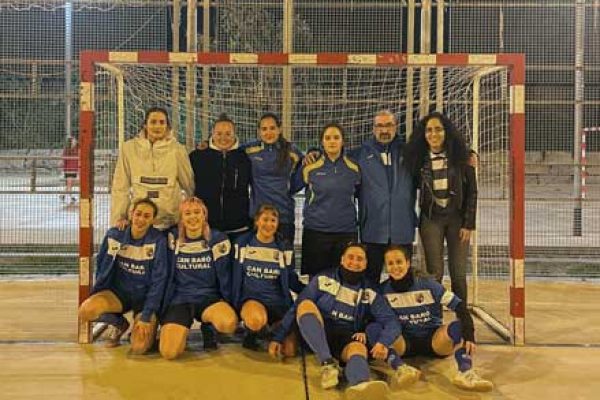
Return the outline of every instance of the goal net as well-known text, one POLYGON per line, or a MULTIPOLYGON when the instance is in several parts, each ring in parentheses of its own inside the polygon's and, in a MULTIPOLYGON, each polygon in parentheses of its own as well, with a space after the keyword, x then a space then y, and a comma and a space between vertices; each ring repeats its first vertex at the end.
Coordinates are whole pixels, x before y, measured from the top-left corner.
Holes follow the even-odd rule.
MULTIPOLYGON (((272 111, 282 116, 284 134, 302 150, 319 146, 319 131, 326 123, 336 122, 343 126, 347 134, 346 147, 356 147, 372 135, 374 114, 386 108, 398 116, 398 134, 405 138, 410 135, 419 117, 435 109, 445 112, 455 123, 473 150, 479 154, 478 175, 479 194, 477 231, 473 238, 467 270, 470 278, 470 302, 473 310, 506 339, 518 343, 523 342, 523 231, 524 95, 523 58, 519 55, 484 55, 462 54, 425 55, 385 54, 274 54, 172 53, 143 52, 133 53, 84 52, 81 57, 81 125, 82 164, 81 239, 84 243, 81 255, 81 292, 84 299, 91 284, 91 261, 94 247, 98 245, 108 227, 110 183, 118 148, 121 142, 137 134, 142 124, 145 110, 151 106, 162 106, 168 109, 180 141, 191 147, 208 136, 210 128, 220 113, 227 113, 234 122, 241 142, 257 139, 257 120, 264 111, 272 111)), ((301 230, 301 209, 302 199, 298 199, 296 227, 301 230)), ((80 341, 86 341, 89 336, 88 326, 81 326, 80 341)), ((422 258, 418 252, 414 261, 422 265, 422 258)))

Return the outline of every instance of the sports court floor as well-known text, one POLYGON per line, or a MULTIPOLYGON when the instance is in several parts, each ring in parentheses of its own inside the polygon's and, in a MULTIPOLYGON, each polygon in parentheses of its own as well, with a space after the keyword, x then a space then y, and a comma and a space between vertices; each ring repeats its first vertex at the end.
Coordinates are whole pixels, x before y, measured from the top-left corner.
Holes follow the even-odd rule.
MULTIPOLYGON (((181 360, 166 362, 157 354, 135 357, 127 355, 128 345, 106 350, 101 344, 76 345, 76 296, 64 296, 76 290, 76 278, 69 279, 0 281, 0 312, 3 322, 0 333, 0 399, 249 399, 303 400, 308 399, 343 399, 342 391, 323 391, 319 386, 319 368, 313 355, 306 356, 306 386, 304 380, 302 357, 280 362, 270 360, 266 353, 249 352, 235 342, 223 345, 215 353, 202 352, 199 341, 191 341, 192 349, 181 360), (38 339, 41 330, 46 340, 38 339)), ((409 389, 390 393, 389 399, 596 399, 600 398, 600 346, 600 311, 596 302, 589 301, 600 294, 598 284, 531 282, 529 286, 528 319, 528 339, 533 343, 576 342, 587 336, 590 346, 529 345, 525 347, 515 347, 501 343, 497 336, 481 324, 477 324, 479 344, 475 367, 497 386, 491 393, 472 393, 456 389, 450 381, 455 370, 453 358, 441 360, 412 359, 408 361, 424 370, 422 380, 409 389), (569 304, 583 307, 580 314, 573 312, 574 307, 560 308, 569 304)))

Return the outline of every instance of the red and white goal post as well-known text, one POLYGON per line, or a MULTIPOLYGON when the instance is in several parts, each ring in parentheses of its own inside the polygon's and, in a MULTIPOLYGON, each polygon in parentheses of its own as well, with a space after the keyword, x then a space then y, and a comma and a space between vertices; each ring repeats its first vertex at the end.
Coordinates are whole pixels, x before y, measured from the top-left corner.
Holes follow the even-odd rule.
MULTIPOLYGON (((268 109, 282 115, 284 134, 302 149, 318 145, 319 129, 329 122, 339 122, 346 130, 346 146, 353 147, 372 135, 373 115, 385 107, 398 115, 399 134, 411 135, 413 124, 425 113, 434 108, 448 114, 480 157, 478 172, 479 196, 478 227, 473 239, 470 261, 471 309, 513 344, 524 344, 524 253, 525 67, 523 54, 426 54, 412 55, 395 53, 375 54, 322 53, 312 54, 260 53, 256 54, 83 51, 80 56, 80 124, 81 170, 79 303, 89 296, 93 281, 93 254, 108 226, 109 188, 116 150, 125 138, 138 132, 146 107, 165 106, 170 112, 174 130, 189 147, 202 137, 206 137, 210 125, 220 113, 226 112, 236 123, 236 130, 242 141, 255 139, 258 116, 268 109)), ((89 324, 79 323, 79 342, 88 343, 91 337, 89 324)))

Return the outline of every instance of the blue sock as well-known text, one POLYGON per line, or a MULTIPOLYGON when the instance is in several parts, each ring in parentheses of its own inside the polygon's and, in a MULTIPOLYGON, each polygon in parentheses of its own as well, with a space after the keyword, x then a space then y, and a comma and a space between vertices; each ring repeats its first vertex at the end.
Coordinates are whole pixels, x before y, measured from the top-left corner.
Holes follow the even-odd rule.
POLYGON ((459 344, 462 340, 462 327, 460 321, 456 320, 449 324, 447 328, 447 332, 449 336, 452 340, 454 345, 455 345, 459 344))
POLYGON ((365 329, 365 331, 367 338, 367 342, 370 347, 374 346, 377 342, 383 329, 382 325, 376 322, 371 322, 373 323, 369 323, 365 329))
POLYGON ((397 370, 400 366, 404 364, 404 362, 394 349, 389 349, 388 356, 386 360, 388 364, 393 370, 397 370))
POLYGON ((471 369, 472 367, 472 360, 471 356, 467 354, 465 349, 466 348, 462 347, 457 350, 456 350, 454 354, 457 365, 460 372, 464 372, 471 369))
POLYGON ((347 362, 344 371, 349 385, 352 386, 360 383, 369 380, 369 367, 366 358, 360 355, 354 354, 347 362))
POLYGON ((321 363, 332 358, 332 357, 326 337, 324 328, 318 318, 314 314, 308 313, 301 316, 298 320, 298 325, 302 336, 318 358, 321 363))

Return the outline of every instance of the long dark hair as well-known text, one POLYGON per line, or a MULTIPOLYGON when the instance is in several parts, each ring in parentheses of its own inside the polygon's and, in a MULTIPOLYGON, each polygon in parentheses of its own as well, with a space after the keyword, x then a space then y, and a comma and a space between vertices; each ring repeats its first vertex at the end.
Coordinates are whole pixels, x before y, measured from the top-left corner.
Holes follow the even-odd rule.
POLYGON ((429 151, 429 147, 425 137, 427 123, 432 119, 438 119, 444 127, 445 134, 444 147, 449 166, 457 166, 466 164, 468 162, 469 154, 464 138, 457 130, 455 126, 452 122, 445 114, 435 111, 426 116, 418 122, 412 135, 408 143, 404 146, 403 157, 403 163, 408 170, 415 176, 418 174, 428 156, 429 151))
MULTIPOLYGON (((282 133, 280 132, 279 138, 275 144, 277 150, 276 167, 278 172, 283 175, 288 173, 288 167, 291 162, 289 154, 291 149, 291 143, 284 138, 282 133)), ((258 128, 260 129, 260 123, 265 119, 269 118, 273 119, 277 127, 281 129, 281 121, 278 115, 272 112, 266 112, 261 115, 259 120, 259 124, 258 128)))

